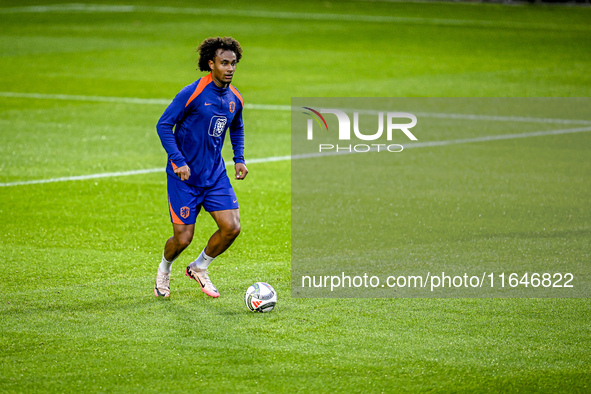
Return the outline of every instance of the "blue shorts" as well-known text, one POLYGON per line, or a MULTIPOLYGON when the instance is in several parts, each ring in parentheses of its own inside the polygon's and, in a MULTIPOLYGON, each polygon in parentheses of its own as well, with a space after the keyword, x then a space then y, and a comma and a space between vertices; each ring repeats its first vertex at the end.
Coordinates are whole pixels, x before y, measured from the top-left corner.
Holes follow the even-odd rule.
POLYGON ((238 209, 239 206, 236 195, 227 176, 223 174, 213 186, 204 188, 196 187, 188 184, 182 181, 177 177, 168 175, 167 184, 169 208, 172 223, 181 224, 194 224, 202 206, 206 211, 210 212, 223 210, 238 209))

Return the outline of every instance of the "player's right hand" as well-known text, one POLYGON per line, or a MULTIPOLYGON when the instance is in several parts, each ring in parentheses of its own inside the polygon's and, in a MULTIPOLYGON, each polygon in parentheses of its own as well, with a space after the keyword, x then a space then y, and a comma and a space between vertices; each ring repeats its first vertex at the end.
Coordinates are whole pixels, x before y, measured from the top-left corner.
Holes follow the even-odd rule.
POLYGON ((184 165, 186 166, 178 167, 175 169, 174 170, 175 174, 182 180, 180 181, 186 181, 190 176, 190 169, 188 165, 184 165))

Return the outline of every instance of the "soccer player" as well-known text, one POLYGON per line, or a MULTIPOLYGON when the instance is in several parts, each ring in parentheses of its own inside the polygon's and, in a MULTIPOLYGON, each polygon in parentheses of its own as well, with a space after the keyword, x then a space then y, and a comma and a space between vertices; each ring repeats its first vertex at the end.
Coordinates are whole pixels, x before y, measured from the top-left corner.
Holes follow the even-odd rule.
POLYGON ((234 157, 235 179, 242 180, 248 173, 244 158, 244 129, 242 116, 243 100, 240 93, 231 83, 238 63, 242 56, 242 49, 239 43, 231 37, 205 39, 199 46, 199 70, 210 73, 181 90, 164 112, 157 125, 157 132, 168 155, 167 175, 168 202, 174 235, 167 240, 158 270, 154 292, 156 296, 170 297, 170 275, 172 263, 192 241, 196 219, 201 207, 210 213, 218 227, 199 256, 186 269, 186 275, 197 281, 205 294, 215 298, 219 297, 219 292, 210 280, 207 269, 214 259, 229 247, 240 233, 239 203, 227 175, 221 152, 226 131, 229 127, 234 157))

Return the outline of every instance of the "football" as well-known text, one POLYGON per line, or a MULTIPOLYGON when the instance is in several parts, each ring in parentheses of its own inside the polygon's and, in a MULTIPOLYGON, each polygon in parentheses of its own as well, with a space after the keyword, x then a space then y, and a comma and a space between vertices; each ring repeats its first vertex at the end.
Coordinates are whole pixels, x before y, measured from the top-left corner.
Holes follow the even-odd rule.
POLYGON ((269 312, 274 309, 277 301, 277 294, 274 288, 269 284, 262 282, 256 282, 248 288, 245 294, 245 303, 248 309, 253 312, 269 312))

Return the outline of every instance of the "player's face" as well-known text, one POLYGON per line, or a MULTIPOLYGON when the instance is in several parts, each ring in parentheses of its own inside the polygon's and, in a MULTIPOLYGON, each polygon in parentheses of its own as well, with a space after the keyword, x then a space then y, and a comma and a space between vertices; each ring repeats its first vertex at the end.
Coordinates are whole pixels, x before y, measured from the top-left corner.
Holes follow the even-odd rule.
POLYGON ((236 55, 233 51, 227 50, 218 49, 213 61, 209 59, 209 65, 212 71, 212 76, 217 85, 223 86, 227 86, 232 81, 233 75, 236 69, 236 55))

